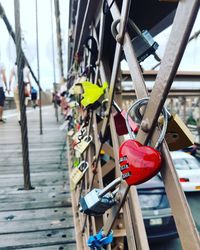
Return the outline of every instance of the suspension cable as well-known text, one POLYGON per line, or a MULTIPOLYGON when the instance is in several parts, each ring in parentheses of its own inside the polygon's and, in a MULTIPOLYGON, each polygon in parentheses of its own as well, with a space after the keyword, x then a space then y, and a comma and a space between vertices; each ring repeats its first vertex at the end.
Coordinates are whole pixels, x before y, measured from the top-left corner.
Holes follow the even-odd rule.
MULTIPOLYGON (((39 46, 38 29, 38 1, 36 0, 36 6, 35 4, 36 12, 36 40, 37 56, 37 66, 38 78, 38 82, 40 86, 40 69, 39 52, 39 46)), ((39 109, 40 127, 40 133, 42 136, 43 132, 42 117, 42 101, 41 88, 39 88, 39 98, 40 102, 39 109)))
POLYGON ((51 14, 51 24, 52 38, 51 36, 52 40, 52 48, 53 64, 53 72, 54 80, 53 87, 55 95, 54 96, 54 100, 53 100, 54 102, 55 114, 57 122, 58 122, 58 107, 56 97, 57 92, 56 81, 55 63, 55 58, 54 45, 54 41, 53 26, 53 10, 52 1, 50 0, 51 14))
POLYGON ((21 125, 21 132, 22 146, 23 162, 24 182, 24 190, 28 190, 32 189, 31 185, 30 174, 29 153, 28 135, 27 126, 26 110, 25 101, 24 88, 23 77, 24 57, 21 47, 21 38, 20 17, 20 7, 19 0, 15 0, 14 2, 15 20, 16 40, 16 45, 17 63, 18 71, 17 69, 18 79, 18 85, 20 101, 20 105, 21 125))

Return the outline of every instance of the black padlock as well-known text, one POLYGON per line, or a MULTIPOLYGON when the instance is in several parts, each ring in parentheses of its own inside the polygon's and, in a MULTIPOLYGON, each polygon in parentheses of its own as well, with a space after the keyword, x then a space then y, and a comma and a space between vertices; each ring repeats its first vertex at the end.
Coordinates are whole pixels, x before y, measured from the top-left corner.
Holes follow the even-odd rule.
MULTIPOLYGON (((155 54, 156 51, 159 45, 158 44, 153 38, 149 32, 150 31, 145 30, 141 31, 140 30, 133 21, 132 21, 129 17, 128 22, 136 34, 136 36, 131 40, 134 51, 136 55, 137 59, 139 63, 143 61, 149 56, 152 54, 154 55, 156 60, 160 61, 159 57, 155 54)), ((112 34, 114 38, 117 36, 117 26, 120 22, 120 19, 117 19, 117 20, 113 22, 111 28, 112 34)), ((122 59, 124 59, 125 58, 123 53, 122 59)))

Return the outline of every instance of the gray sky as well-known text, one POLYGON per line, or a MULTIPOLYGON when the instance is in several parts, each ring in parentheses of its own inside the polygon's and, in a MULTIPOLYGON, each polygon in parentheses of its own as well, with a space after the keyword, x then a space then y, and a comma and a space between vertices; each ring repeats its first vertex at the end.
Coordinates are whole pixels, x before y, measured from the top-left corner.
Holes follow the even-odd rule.
MULTIPOLYGON (((51 7, 50 0, 38 0, 38 13, 39 35, 39 46, 41 85, 44 89, 51 88, 54 81, 53 67, 52 58, 53 60, 52 51, 52 39, 51 16, 51 7)), ((21 18, 21 30, 23 39, 22 44, 23 49, 28 60, 36 76, 37 74, 37 68, 36 45, 36 23, 35 0, 20 0, 21 18)), ((8 77, 11 68, 16 59, 16 55, 14 43, 8 34, 7 30, 4 24, 3 20, 0 19, 0 28, 1 32, 0 49, 1 60, 6 66, 8 77)), ((67 67, 66 63, 67 55, 68 26, 68 8, 69 0, 60 0, 61 24, 62 35, 63 41, 64 66, 66 71, 67 67)), ((14 30, 14 0, 0 0, 5 10, 7 16, 14 30)), ((52 1, 53 11, 54 33, 55 60, 57 65, 58 61, 56 39, 55 24, 54 5, 54 1, 52 1)), ((56 82, 59 82, 59 73, 57 70, 56 75, 56 82)))
MULTIPOLYGON (((50 2, 52 0, 38 0, 39 31, 39 43, 40 65, 41 84, 44 89, 51 88, 54 81, 53 73, 52 52, 52 38, 50 2)), ((21 25, 23 40, 22 46, 32 68, 37 76, 36 40, 36 25, 35 0, 20 0, 21 14, 21 25)), ((0 47, 0 54, 1 60, 5 63, 7 70, 7 77, 16 58, 15 47, 12 40, 9 36, 6 28, 2 20, 0 18, 0 28, 1 32, 0 47)), ((200 36, 189 43, 180 66, 180 70, 200 71, 200 36)), ((67 52, 68 30, 68 8, 69 0, 60 0, 61 24, 63 43, 63 54, 65 73, 67 68, 67 52)), ((159 45, 158 53, 162 58, 171 29, 170 27, 155 38, 159 45)), ((8 18, 14 30, 14 0, 0 0, 4 8, 8 18)), ((157 63, 153 57, 149 57, 141 65, 147 70, 152 68, 157 63)), ((53 11, 55 55, 56 63, 58 62, 57 51, 55 25, 54 8, 53 11)), ((200 29, 200 14, 199 12, 192 33, 192 34, 200 29)), ((56 72, 56 81, 59 82, 59 72, 56 72)), ((127 68, 127 67, 124 63, 122 67, 127 68)), ((52 1, 53 9, 54 7, 54 1, 52 1)))
MULTIPOLYGON (((200 35, 198 38, 193 40, 188 44, 186 49, 182 60, 180 65, 179 70, 190 71, 200 71, 200 35)), ((154 38, 158 43, 159 44, 158 53, 161 57, 163 56, 168 39, 171 30, 171 26, 154 38)), ((157 62, 155 60, 153 56, 151 56, 145 60, 142 64, 143 68, 147 70, 152 68, 157 62)), ((192 30, 191 35, 200 30, 200 10, 199 12, 192 30)), ((128 67, 124 65, 124 69, 128 67)))

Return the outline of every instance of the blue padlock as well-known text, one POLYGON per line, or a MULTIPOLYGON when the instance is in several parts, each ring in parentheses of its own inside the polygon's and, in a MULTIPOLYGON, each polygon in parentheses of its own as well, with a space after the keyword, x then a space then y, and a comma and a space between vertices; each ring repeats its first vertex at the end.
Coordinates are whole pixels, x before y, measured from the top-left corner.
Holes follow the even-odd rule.
POLYGON ((103 229, 102 229, 95 235, 90 236, 87 242, 88 247, 92 248, 90 249, 95 249, 100 250, 102 246, 108 245, 108 244, 112 243, 113 239, 113 234, 112 230, 111 233, 107 236, 106 237, 103 231, 103 229))

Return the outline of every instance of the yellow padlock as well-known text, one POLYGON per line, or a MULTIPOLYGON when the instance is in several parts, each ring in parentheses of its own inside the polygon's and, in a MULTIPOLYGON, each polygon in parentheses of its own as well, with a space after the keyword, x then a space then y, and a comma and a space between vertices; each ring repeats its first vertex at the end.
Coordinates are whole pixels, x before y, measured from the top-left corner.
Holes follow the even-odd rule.
MULTIPOLYGON (((194 137, 187 126, 185 124, 182 120, 178 114, 173 114, 175 115, 170 115, 168 122, 167 131, 165 137, 165 139, 168 145, 170 151, 180 150, 181 149, 185 148, 194 144, 194 137)), ((162 125, 163 119, 163 118, 160 118, 159 121, 162 125)))

